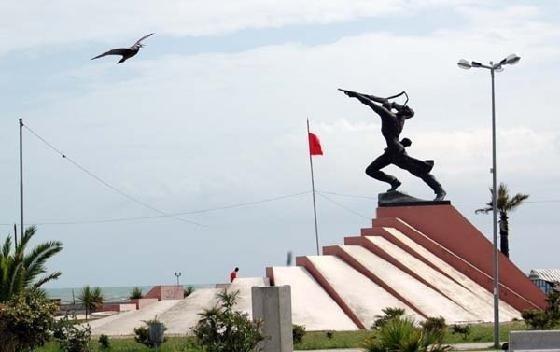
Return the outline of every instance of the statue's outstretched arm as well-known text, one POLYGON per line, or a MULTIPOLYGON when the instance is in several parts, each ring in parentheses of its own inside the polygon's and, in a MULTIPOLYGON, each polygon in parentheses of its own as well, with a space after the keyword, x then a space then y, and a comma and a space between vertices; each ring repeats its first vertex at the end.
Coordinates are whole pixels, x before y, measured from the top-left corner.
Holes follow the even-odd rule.
POLYGON ((355 96, 361 103, 370 106, 374 111, 382 117, 390 116, 391 114, 389 110, 382 105, 379 105, 374 102, 374 100, 369 98, 369 96, 361 94, 362 93, 356 93, 355 96))
POLYGON ((357 93, 375 102, 382 104, 387 104, 389 103, 388 99, 367 94, 357 93))

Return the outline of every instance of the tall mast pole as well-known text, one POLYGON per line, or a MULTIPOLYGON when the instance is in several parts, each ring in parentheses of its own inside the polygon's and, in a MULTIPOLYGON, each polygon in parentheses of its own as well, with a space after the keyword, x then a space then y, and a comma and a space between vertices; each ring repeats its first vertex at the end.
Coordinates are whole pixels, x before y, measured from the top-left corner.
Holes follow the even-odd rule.
POLYGON ((309 139, 310 128, 309 127, 309 119, 307 119, 307 128, 309 148, 309 155, 311 172, 312 188, 313 201, 314 219, 314 224, 316 244, 316 251, 317 255, 320 255, 319 243, 318 230, 317 220, 316 203, 316 193, 315 188, 314 175, 313 160, 311 152, 311 142, 309 139))
POLYGON ((492 99, 492 145, 493 165, 492 169, 493 179, 492 205, 493 211, 493 237, 494 251, 493 255, 494 267, 494 347, 499 349, 499 271, 498 232, 498 220, 497 199, 498 195, 497 174, 496 126, 495 90, 495 67, 493 63, 491 63, 492 99))
MULTIPOLYGON (((20 169, 20 238, 22 238, 25 231, 24 229, 23 216, 23 164, 22 141, 22 134, 23 122, 21 118, 19 120, 19 147, 20 169)), ((16 242, 17 244, 17 239, 16 242)))

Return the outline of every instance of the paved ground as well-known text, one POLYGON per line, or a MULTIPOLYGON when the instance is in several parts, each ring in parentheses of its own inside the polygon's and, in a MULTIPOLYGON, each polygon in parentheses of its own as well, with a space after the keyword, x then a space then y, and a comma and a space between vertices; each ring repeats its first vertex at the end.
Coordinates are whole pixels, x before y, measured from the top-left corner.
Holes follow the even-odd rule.
MULTIPOLYGON (((307 352, 362 352, 365 350, 359 349, 331 349, 329 350, 318 350, 304 351, 307 352)), ((305 352, 303 351, 293 351, 296 352, 305 352)))
MULTIPOLYGON (((481 343, 468 343, 452 344, 453 350, 460 351, 474 351, 486 349, 490 347, 493 344, 488 342, 481 343)), ((319 350, 305 351, 307 352, 363 352, 363 349, 331 349, 327 350, 319 350)), ((301 352, 305 352, 303 351, 298 351, 301 352)), ((295 351, 293 352, 299 352, 295 351)))

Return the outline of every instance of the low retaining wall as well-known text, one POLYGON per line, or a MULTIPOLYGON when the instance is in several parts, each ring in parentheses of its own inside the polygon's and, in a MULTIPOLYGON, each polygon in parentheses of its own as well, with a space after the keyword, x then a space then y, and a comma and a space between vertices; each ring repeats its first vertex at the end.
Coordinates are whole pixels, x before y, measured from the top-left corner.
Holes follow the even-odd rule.
POLYGON ((143 298, 139 299, 131 299, 131 303, 135 304, 136 305, 136 309, 141 309, 147 306, 156 302, 158 302, 158 299, 156 298, 143 298))
POLYGON ((532 350, 547 351, 560 351, 560 330, 535 330, 531 331, 514 331, 510 332, 509 347, 508 351, 528 351, 532 350))
POLYGON ((119 312, 134 311, 137 309, 135 303, 107 303, 109 304, 104 304, 102 308, 96 311, 101 312, 106 312, 110 311, 119 312))

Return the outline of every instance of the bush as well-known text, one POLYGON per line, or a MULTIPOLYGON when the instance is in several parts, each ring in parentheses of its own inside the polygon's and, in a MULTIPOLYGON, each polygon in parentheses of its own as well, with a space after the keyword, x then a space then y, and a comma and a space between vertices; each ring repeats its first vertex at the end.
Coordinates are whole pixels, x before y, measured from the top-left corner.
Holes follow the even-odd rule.
POLYGON ((142 289, 138 287, 134 287, 131 291, 129 299, 130 297, 131 301, 133 299, 139 299, 143 298, 143 294, 142 289))
POLYGON ((59 343, 62 351, 67 352, 90 352, 91 332, 89 325, 85 326, 81 326, 77 324, 75 317, 71 319, 67 315, 60 319, 56 323, 53 331, 53 335, 59 343))
POLYGON ((522 316, 525 321, 526 326, 531 329, 553 329, 559 324, 560 320, 560 291, 554 290, 548 294, 547 301, 548 305, 545 311, 534 309, 530 309, 522 312, 522 316))
POLYGON ((377 334, 369 337, 364 341, 364 346, 368 352, 384 352, 388 351, 411 352, 442 352, 451 350, 451 346, 443 345, 437 341, 437 336, 432 335, 431 331, 427 329, 416 327, 413 319, 405 317, 399 316, 386 320, 384 324, 378 329, 377 334))
POLYGON ((551 324, 548 316, 545 311, 540 310, 536 309, 527 309, 522 312, 522 316, 525 322, 526 326, 530 329, 544 330, 549 328, 551 324))
POLYGON ((301 343, 303 338, 306 333, 306 330, 304 326, 294 324, 292 329, 293 343, 296 344, 301 343))
MULTIPOLYGON (((145 320, 146 326, 135 328, 134 329, 135 338, 134 338, 136 342, 146 345, 148 347, 157 347, 160 345, 159 341, 152 340, 150 333, 150 328, 157 325, 161 325, 164 332, 166 329, 165 325, 155 317, 154 319, 146 321, 145 320)), ((165 343, 167 340, 164 336, 161 343, 165 343)))
POLYGON ((386 322, 394 318, 400 317, 404 315, 405 314, 405 310, 401 308, 396 308, 388 307, 383 309, 382 310, 384 314, 385 315, 379 316, 379 315, 375 317, 376 319, 374 323, 371 328, 374 329, 378 329, 384 326, 386 322))
POLYGON ((108 349, 112 346, 110 346, 110 341, 108 336, 103 334, 99 337, 98 343, 100 344, 100 345, 102 349, 108 349))
POLYGON ((238 299, 239 291, 229 292, 226 288, 217 295, 218 304, 214 307, 203 311, 202 317, 197 324, 192 330, 198 343, 208 352, 219 352, 223 351, 234 352, 245 352, 254 351, 259 343, 265 339, 261 332, 262 321, 251 321, 247 314, 232 310, 238 299))
POLYGON ((195 290, 193 286, 189 286, 184 289, 184 298, 185 298, 191 295, 194 291, 195 290))
POLYGON ((462 334, 463 336, 463 340, 467 340, 467 339, 470 334, 470 325, 454 325, 450 328, 452 328, 452 334, 462 334))
POLYGON ((326 334, 326 336, 329 340, 333 338, 334 336, 334 331, 327 331, 326 334))
POLYGON ((145 325, 141 327, 135 328, 133 330, 135 336, 134 339, 137 343, 140 343, 145 345, 149 347, 152 347, 149 341, 149 336, 148 329, 145 325))
POLYGON ((429 343, 441 343, 444 337, 446 329, 446 324, 444 318, 440 316, 441 317, 428 317, 425 321, 421 323, 422 328, 425 336, 429 336, 433 341, 429 343))
POLYGON ((27 291, 17 296, 11 298, 4 306, 0 306, 0 352, 6 352, 32 350, 46 343, 49 339, 51 331, 54 325, 54 314, 57 309, 56 305, 45 298, 44 295, 34 291, 27 291))

